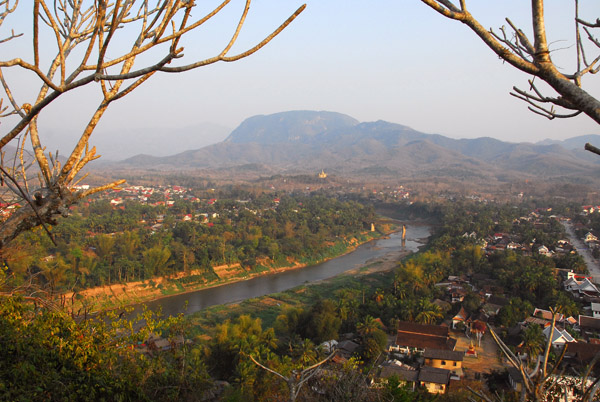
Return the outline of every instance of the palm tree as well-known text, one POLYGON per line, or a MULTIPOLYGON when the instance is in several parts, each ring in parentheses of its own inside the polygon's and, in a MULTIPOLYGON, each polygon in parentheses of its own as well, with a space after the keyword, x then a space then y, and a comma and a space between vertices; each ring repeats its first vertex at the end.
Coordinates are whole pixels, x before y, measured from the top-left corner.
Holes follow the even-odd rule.
POLYGON ((440 307, 426 299, 421 299, 419 306, 420 311, 415 317, 415 321, 419 323, 426 324, 433 324, 439 319, 443 318, 443 314, 440 307))
POLYGON ((114 252, 115 238, 108 235, 100 234, 94 238, 95 250, 97 255, 107 268, 108 278, 108 284, 112 283, 111 279, 112 263, 114 252))
POLYGON ((139 236, 137 232, 128 231, 124 231, 119 237, 119 244, 122 251, 126 256, 130 258, 134 257, 135 252, 139 247, 141 243, 139 236))
POLYGON ((310 339, 304 339, 298 346, 296 352, 298 353, 298 357, 297 361, 300 365, 300 367, 304 367, 315 362, 317 357, 315 345, 310 339))
POLYGON ((538 325, 530 325, 523 331, 522 336, 522 345, 523 350, 527 353, 529 362, 531 363, 537 359, 537 358, 543 351, 546 341, 540 326, 538 325))
POLYGON ((400 300, 404 300, 407 296, 407 288, 406 284, 402 283, 398 285, 395 292, 395 296, 400 300))
POLYGON ((168 248, 158 245, 146 250, 143 254, 143 264, 146 271, 149 275, 165 274, 170 262, 171 253, 168 248))
POLYGON ((374 318, 368 314, 363 321, 357 324, 357 330, 359 334, 362 338, 366 338, 377 330, 380 326, 379 322, 374 318))

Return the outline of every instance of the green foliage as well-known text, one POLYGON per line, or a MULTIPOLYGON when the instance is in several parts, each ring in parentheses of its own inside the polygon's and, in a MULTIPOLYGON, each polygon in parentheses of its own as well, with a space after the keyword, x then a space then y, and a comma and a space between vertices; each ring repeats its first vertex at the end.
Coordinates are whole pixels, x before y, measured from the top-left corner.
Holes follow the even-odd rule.
POLYGON ((437 400, 436 396, 432 395, 421 389, 412 390, 411 386, 407 384, 403 385, 397 376, 393 376, 389 378, 385 388, 385 393, 393 402, 427 402, 437 400))
POLYGON ((79 207, 77 211, 51 230, 58 246, 53 245, 42 231, 38 230, 25 234, 3 250, 2 258, 12 273, 24 281, 28 279, 31 272, 41 272, 37 279, 59 291, 141 280, 195 270, 205 272, 207 280, 213 266, 238 263, 259 273, 268 266, 290 265, 289 259, 311 264, 339 255, 348 249, 351 239, 360 237, 375 219, 373 208, 354 202, 344 202, 322 196, 282 196, 278 207, 271 196, 264 194, 254 196, 247 202, 234 201, 232 192, 211 205, 179 200, 170 208, 145 205, 135 202, 125 202, 121 208, 113 208, 107 200, 98 200, 79 207), (196 215, 195 220, 183 220, 185 214, 196 215), (210 214, 210 222, 204 222, 201 213, 210 214), (161 227, 152 229, 151 225, 158 222, 159 214, 161 227))
POLYGON ((63 312, 36 308, 33 304, 16 297, 1 297, 0 305, 0 400, 76 400, 80 401, 163 400, 173 400, 192 397, 210 384, 199 353, 188 351, 185 345, 170 352, 160 353, 150 358, 138 351, 135 346, 152 332, 164 331, 172 335, 183 334, 184 328, 181 318, 172 318, 166 321, 157 321, 151 313, 147 312, 135 322, 119 319, 115 316, 77 322, 63 312), (145 325, 138 330, 134 330, 143 320, 145 325))
POLYGON ((528 316, 532 314, 534 307, 529 301, 520 299, 519 297, 515 297, 510 299, 510 301, 508 305, 502 307, 498 313, 496 319, 500 325, 508 327, 516 325, 516 323, 521 322, 528 316))
POLYGON ((523 350, 527 353, 530 364, 536 361, 538 356, 543 353, 545 344, 546 344, 546 339, 542 332, 540 325, 529 325, 523 332, 521 336, 523 345, 523 350))
POLYGON ((338 338, 338 333, 341 326, 341 321, 336 312, 336 307, 332 300, 325 299, 318 302, 311 308, 305 329, 305 335, 316 343, 318 344, 325 341, 338 338))

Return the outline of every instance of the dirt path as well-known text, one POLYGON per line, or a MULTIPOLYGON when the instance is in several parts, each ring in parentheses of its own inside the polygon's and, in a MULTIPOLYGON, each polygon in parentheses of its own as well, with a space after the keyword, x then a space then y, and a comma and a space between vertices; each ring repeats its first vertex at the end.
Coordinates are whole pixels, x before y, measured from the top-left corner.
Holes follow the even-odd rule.
POLYGON ((477 346, 477 340, 475 337, 469 338, 463 332, 457 331, 451 331, 451 336, 457 340, 455 351, 467 351, 472 341, 477 353, 477 357, 469 357, 465 356, 463 362, 463 370, 466 378, 475 379, 475 373, 486 373, 496 369, 503 369, 504 365, 499 361, 499 349, 491 335, 485 334, 481 341, 481 346, 477 346))

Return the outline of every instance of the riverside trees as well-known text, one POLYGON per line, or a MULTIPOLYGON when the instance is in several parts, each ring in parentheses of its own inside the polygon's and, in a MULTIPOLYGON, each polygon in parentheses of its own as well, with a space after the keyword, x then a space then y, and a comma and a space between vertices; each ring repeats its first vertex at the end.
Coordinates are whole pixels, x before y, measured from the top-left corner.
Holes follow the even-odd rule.
POLYGON ((354 202, 342 202, 321 196, 282 196, 278 207, 270 195, 262 195, 247 202, 238 202, 224 198, 209 206, 180 201, 175 205, 192 211, 186 222, 176 208, 145 206, 135 202, 126 202, 122 208, 111 208, 107 200, 100 200, 80 207, 75 213, 53 229, 55 244, 40 230, 29 233, 16 240, 4 250, 4 262, 18 281, 26 281, 31 273, 38 272, 38 280, 52 285, 56 290, 77 289, 107 284, 147 279, 159 275, 169 275, 181 272, 202 271, 194 280, 215 279, 212 267, 224 264, 242 264, 247 270, 258 269, 261 264, 289 265, 288 258, 307 263, 318 261, 340 252, 348 246, 347 241, 368 230, 375 217, 373 208, 354 202), (161 228, 149 229, 157 215, 158 208, 164 219, 161 228), (210 222, 205 222, 199 210, 211 212, 210 222))

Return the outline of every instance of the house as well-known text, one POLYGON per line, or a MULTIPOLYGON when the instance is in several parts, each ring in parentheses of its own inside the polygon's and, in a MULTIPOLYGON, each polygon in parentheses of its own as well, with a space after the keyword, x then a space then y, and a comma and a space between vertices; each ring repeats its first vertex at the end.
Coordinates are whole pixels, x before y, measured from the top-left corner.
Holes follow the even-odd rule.
POLYGON ((587 343, 583 342, 569 342, 565 344, 567 348, 565 352, 564 359, 569 361, 573 365, 577 365, 583 368, 589 365, 597 354, 600 353, 600 344, 587 343))
POLYGON ((459 380, 463 375, 462 365, 464 354, 463 352, 446 350, 431 349, 427 348, 423 355, 425 365, 429 367, 440 368, 450 370, 452 379, 459 380))
POLYGON ((595 235, 590 232, 589 232, 585 235, 584 240, 585 243, 593 242, 597 242, 598 240, 598 239, 595 235))
POLYGON ((521 245, 515 242, 511 241, 506 245, 506 249, 509 250, 516 250, 521 248, 521 245))
POLYGON ((570 325, 572 326, 577 324, 578 322, 578 320, 571 316, 570 316, 565 319, 565 323, 570 325))
POLYGON ((468 318, 468 314, 462 306, 461 308, 457 314, 452 318, 452 329, 456 329, 458 325, 462 323, 465 326, 468 318))
POLYGON ((342 357, 349 358, 357 351, 360 345, 350 340, 346 340, 339 342, 337 345, 337 349, 342 357))
POLYGON ((549 257, 551 257, 553 254, 546 246, 542 245, 542 246, 538 248, 538 254, 543 255, 549 257))
POLYGON ((540 327, 544 328, 551 324, 550 323, 549 321, 541 318, 531 316, 527 317, 526 318, 521 324, 525 324, 525 326, 526 326, 533 325, 531 324, 542 326, 540 327))
POLYGON ((500 296, 491 295, 486 301, 482 307, 482 310, 489 316, 493 316, 497 315, 501 308, 509 304, 509 300, 507 298, 500 296))
POLYGON ((455 303, 462 302, 467 294, 468 293, 466 289, 461 285, 454 285, 450 287, 449 291, 451 298, 451 303, 455 303))
POLYGON ((600 302, 600 292, 596 286, 588 278, 584 278, 581 280, 577 280, 574 276, 570 276, 563 284, 564 289, 572 294, 573 297, 578 300, 582 300, 590 302, 600 302))
POLYGON ((577 326, 581 333, 584 338, 589 338, 590 336, 594 337, 594 334, 600 334, 600 318, 596 318, 588 316, 579 315, 578 320, 578 324, 577 326))
POLYGON ((399 322, 395 344, 390 347, 390 352, 399 352, 404 354, 419 353, 423 353, 428 348, 443 350, 454 350, 457 341, 449 336, 449 328, 445 326, 430 325, 424 324, 418 324, 410 322, 399 322))
MULTIPOLYGON (((566 343, 571 342, 575 342, 575 339, 565 330, 561 330, 555 327, 552 333, 551 344, 555 347, 563 346, 566 343)), ((543 331, 544 336, 548 339, 550 335, 552 328, 551 326, 547 326, 543 331)))
POLYGON ((451 378, 451 371, 441 368, 426 366, 416 369, 407 365, 397 364, 388 361, 382 364, 378 384, 386 383, 389 378, 393 376, 397 377, 402 385, 409 384, 414 389, 417 383, 426 389, 429 393, 436 394, 441 394, 446 392, 451 378))
POLYGON ((399 364, 394 360, 392 361, 387 361, 381 365, 381 370, 379 376, 379 383, 387 383, 387 381, 390 377, 395 376, 397 377, 401 385, 410 384, 414 390, 415 386, 418 381, 419 371, 413 367, 401 363, 399 364))
POLYGON ((451 371, 444 369, 425 366, 420 369, 418 379, 419 384, 423 387, 430 393, 437 394, 441 394, 445 393, 448 387, 450 381, 450 377, 451 371))
POLYGON ((581 281, 586 278, 590 280, 590 282, 593 278, 592 276, 588 276, 581 274, 574 273, 573 270, 567 270, 566 274, 567 276, 566 278, 567 280, 572 278, 578 281, 581 281))
MULTIPOLYGON (((532 313, 533 316, 544 320, 549 323, 552 321, 553 316, 552 312, 547 310, 536 308, 535 307, 533 314, 532 313)), ((565 318, 563 314, 557 313, 555 313, 554 316, 556 318, 556 322, 563 322, 565 318)))

